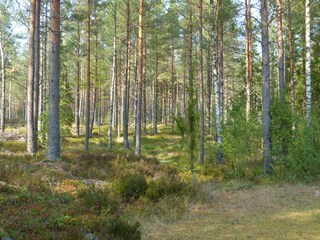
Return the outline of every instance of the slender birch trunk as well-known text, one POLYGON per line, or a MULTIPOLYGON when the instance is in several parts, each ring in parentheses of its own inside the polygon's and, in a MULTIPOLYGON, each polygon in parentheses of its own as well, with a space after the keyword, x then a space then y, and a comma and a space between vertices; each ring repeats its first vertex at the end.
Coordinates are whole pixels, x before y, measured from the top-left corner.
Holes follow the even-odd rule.
POLYGON ((252 73, 252 69, 251 42, 251 0, 245 0, 245 4, 246 12, 245 17, 246 15, 246 120, 248 121, 250 117, 251 107, 251 91, 252 73))
POLYGON ((305 65, 306 75, 306 118, 307 126, 311 125, 310 124, 311 106, 311 47, 310 28, 310 0, 306 0, 305 5, 305 12, 306 32, 306 36, 305 34, 306 42, 306 61, 305 65))
POLYGON ((222 151, 222 146, 221 125, 221 109, 220 86, 220 82, 218 77, 217 76, 217 55, 216 48, 217 50, 215 39, 215 33, 217 32, 215 28, 214 11, 215 7, 214 6, 214 0, 210 0, 210 4, 211 26, 211 34, 212 56, 212 65, 211 63, 212 69, 212 81, 214 85, 215 99, 215 124, 216 136, 216 140, 218 147, 216 159, 216 164, 221 164, 223 156, 222 151))

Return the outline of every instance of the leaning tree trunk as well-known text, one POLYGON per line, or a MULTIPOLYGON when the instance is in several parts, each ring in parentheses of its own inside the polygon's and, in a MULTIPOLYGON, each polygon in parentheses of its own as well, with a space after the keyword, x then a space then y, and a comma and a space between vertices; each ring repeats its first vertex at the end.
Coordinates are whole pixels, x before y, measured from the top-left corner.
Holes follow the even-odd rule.
POLYGON ((269 46, 268 23, 268 17, 267 0, 261 0, 261 11, 262 33, 261 32, 262 39, 262 112, 263 144, 263 148, 264 174, 271 174, 271 142, 270 127, 271 123, 270 102, 270 73, 269 50, 269 46))
POLYGON ((306 32, 306 37, 305 35, 306 41, 306 61, 305 65, 306 77, 306 118, 307 126, 311 125, 310 124, 311 106, 311 48, 310 29, 310 0, 306 0, 305 5, 305 10, 306 32))
POLYGON ((285 99, 285 82, 284 55, 283 33, 282 20, 282 2, 281 0, 277 0, 277 35, 278 55, 278 62, 279 86, 279 96, 280 102, 284 103, 285 99))
POLYGON ((137 112, 136 127, 135 125, 136 131, 136 142, 135 155, 139 157, 141 156, 141 131, 142 101, 142 92, 143 70, 143 65, 142 67, 143 61, 143 10, 144 0, 139 0, 139 14, 138 29, 139 27, 138 36, 138 62, 137 93, 137 112))
POLYGON ((84 148, 86 152, 89 148, 90 128, 90 84, 91 86, 90 79, 90 59, 91 49, 90 51, 91 44, 90 40, 91 32, 91 0, 88 0, 87 5, 87 12, 88 16, 87 17, 87 77, 86 96, 86 109, 85 116, 86 114, 86 119, 85 126, 86 124, 85 141, 84 148))
POLYGON ((30 7, 29 40, 29 69, 27 89, 27 120, 26 124, 27 132, 27 149, 28 153, 33 155, 36 151, 36 144, 34 128, 34 62, 35 58, 34 53, 34 48, 35 26, 35 16, 36 4, 36 0, 30 0, 30 7))
POLYGON ((49 100, 48 123, 48 139, 47 156, 49 160, 58 160, 60 157, 60 103, 59 87, 60 67, 60 0, 51 0, 50 9, 50 39, 49 72, 49 100))

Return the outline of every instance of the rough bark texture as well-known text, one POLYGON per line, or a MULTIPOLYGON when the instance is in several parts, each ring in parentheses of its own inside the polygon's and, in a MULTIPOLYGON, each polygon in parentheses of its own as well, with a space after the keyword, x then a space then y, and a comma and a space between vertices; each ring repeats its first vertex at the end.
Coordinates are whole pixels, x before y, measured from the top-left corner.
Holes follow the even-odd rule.
POLYGON ((116 9, 117 9, 116 2, 115 0, 114 3, 114 30, 113 49, 113 57, 112 76, 110 88, 110 105, 109 109, 110 113, 109 125, 108 132, 108 146, 109 150, 112 150, 112 130, 113 126, 114 108, 114 93, 116 85, 117 79, 117 33, 116 34, 117 28, 116 9))
POLYGON ((268 23, 268 17, 267 0, 261 0, 261 11, 262 33, 261 32, 262 39, 262 111, 263 145, 263 161, 264 161, 263 165, 265 174, 270 174, 271 170, 271 144, 270 127, 271 123, 270 102, 270 73, 269 50, 269 46, 268 23))
POLYGON ((199 158, 199 162, 200 164, 204 164, 204 115, 204 94, 203 75, 203 35, 202 31, 203 17, 203 1, 201 0, 199 2, 199 25, 200 45, 200 72, 200 80, 199 78, 200 84, 200 141, 199 158))
POLYGON ((155 134, 157 133, 157 116, 158 102, 157 104, 158 96, 157 90, 158 82, 158 54, 156 49, 156 54, 155 59, 156 57, 155 70, 155 78, 153 88, 153 98, 152 115, 152 133, 155 134))
POLYGON ((305 72, 306 78, 306 119, 307 125, 308 127, 310 123, 311 107, 311 47, 310 28, 310 0, 306 0, 305 5, 305 9, 306 33, 305 37, 306 39, 306 57, 305 68, 306 74, 305 72))
POLYGON ((216 53, 217 48, 215 42, 215 35, 216 31, 215 26, 214 9, 215 9, 213 0, 210 0, 211 20, 211 35, 212 57, 212 65, 211 63, 212 71, 212 81, 214 85, 215 99, 215 124, 216 136, 216 140, 218 147, 218 149, 216 159, 216 163, 221 165, 223 156, 222 153, 222 146, 221 125, 221 107, 220 100, 221 102, 220 93, 220 82, 218 77, 217 76, 217 51, 216 53))
POLYGON ((51 0, 50 9, 50 41, 49 64, 49 100, 48 123, 48 139, 47 156, 49 160, 58 160, 60 157, 60 103, 59 87, 60 67, 60 0, 51 0))
POLYGON ((290 100, 292 112, 296 111, 295 110, 295 93, 294 66, 294 62, 293 43, 292 29, 291 18, 291 2, 292 1, 288 0, 288 11, 287 20, 288 32, 289 50, 289 60, 290 68, 289 73, 290 71, 290 100))
POLYGON ((26 123, 27 133, 27 150, 29 154, 33 154, 36 152, 36 148, 34 128, 34 90, 33 92, 34 84, 34 47, 35 25, 35 16, 36 4, 36 0, 30 0, 30 7, 29 40, 29 69, 27 89, 27 119, 26 123))
POLYGON ((123 121, 123 131, 124 147, 125 149, 129 148, 128 131, 128 126, 129 118, 128 120, 129 115, 128 92, 128 86, 130 79, 130 0, 127 0, 126 3, 126 44, 125 75, 124 83, 123 96, 123 103, 122 101, 123 107, 123 115, 122 113, 123 121))
POLYGON ((81 74, 80 55, 80 43, 81 39, 80 30, 80 24, 78 21, 77 26, 77 52, 76 71, 76 80, 77 78, 76 85, 76 90, 75 109, 75 125, 76 135, 79 136, 80 134, 80 82, 81 74))
POLYGON ((283 36, 282 17, 282 0, 277 0, 277 35, 278 55, 278 65, 279 83, 278 81, 279 89, 279 98, 282 103, 285 101, 285 86, 284 57, 284 51, 283 36))
POLYGON ((290 71, 289 69, 290 75, 290 100, 292 112, 296 111, 295 110, 295 92, 294 67, 294 63, 293 44, 292 28, 291 19, 291 2, 292 1, 288 0, 288 11, 287 20, 288 32, 289 50, 289 57, 290 71))
POLYGON ((138 62, 137 93, 137 114, 136 127, 135 125, 136 131, 136 142, 135 155, 139 157, 141 156, 141 130, 142 100, 142 91, 143 71, 142 67, 143 61, 143 10, 144 0, 139 0, 139 14, 138 29, 139 27, 138 36, 138 62))
POLYGON ((245 14, 246 18, 246 117, 247 121, 249 120, 251 108, 251 91, 252 71, 252 65, 251 46, 251 1, 249 0, 245 0, 245 4, 246 12, 245 14))
POLYGON ((91 19, 90 21, 91 15, 91 2, 92 1, 88 0, 87 5, 87 15, 88 13, 87 20, 87 76, 86 95, 86 109, 85 113, 86 119, 85 126, 86 130, 85 135, 85 141, 84 148, 86 152, 89 148, 90 128, 90 90, 91 86, 90 77, 90 59, 91 49, 90 51, 91 43, 90 39, 91 31, 91 19))
POLYGON ((35 24, 35 29, 34 48, 34 52, 35 50, 34 57, 35 57, 34 64, 34 120, 35 142, 37 145, 38 133, 38 125, 39 105, 39 95, 40 75, 40 11, 41 7, 40 0, 36 0, 35 24))
POLYGON ((5 103, 6 95, 6 82, 5 67, 5 63, 4 44, 4 38, 1 32, 0 35, 0 49, 1 67, 1 92, 0 111, 0 131, 4 132, 5 130, 5 123, 6 107, 5 103))

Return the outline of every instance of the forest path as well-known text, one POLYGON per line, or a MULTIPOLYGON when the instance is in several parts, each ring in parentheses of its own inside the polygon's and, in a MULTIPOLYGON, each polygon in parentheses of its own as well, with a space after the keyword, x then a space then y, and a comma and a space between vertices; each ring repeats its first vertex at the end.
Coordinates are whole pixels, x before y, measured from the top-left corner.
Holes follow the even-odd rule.
POLYGON ((228 191, 224 190, 211 190, 211 200, 207 204, 190 206, 186 214, 180 219, 176 221, 167 221, 161 220, 146 224, 144 239, 192 240, 199 239, 205 240, 234 239, 320 239, 320 208, 319 187, 302 185, 286 185, 282 186, 255 186, 249 189, 228 191))

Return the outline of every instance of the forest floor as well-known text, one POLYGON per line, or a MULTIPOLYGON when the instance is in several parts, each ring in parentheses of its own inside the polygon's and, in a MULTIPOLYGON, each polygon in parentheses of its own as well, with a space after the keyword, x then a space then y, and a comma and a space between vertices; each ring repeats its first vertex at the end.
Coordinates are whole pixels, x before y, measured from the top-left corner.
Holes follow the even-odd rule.
MULTIPOLYGON (((61 160, 57 162, 46 161, 44 150, 40 148, 39 153, 32 157, 27 154, 23 129, 8 130, 7 134, 0 137, 0 238, 7 236, 13 239, 98 239, 122 239, 134 240, 137 232, 135 222, 140 222, 142 239, 179 239, 183 240, 194 239, 320 239, 320 187, 313 185, 279 183, 271 180, 246 180, 223 178, 222 170, 211 165, 202 166, 196 165, 196 183, 192 184, 187 153, 186 149, 182 148, 181 139, 177 134, 171 134, 169 127, 160 126, 158 135, 147 135, 143 137, 143 149, 144 157, 137 159, 131 150, 124 151, 121 144, 122 139, 115 138, 112 152, 108 151, 105 138, 99 138, 95 131, 90 142, 90 151, 83 152, 83 138, 69 137, 63 139, 61 160), (141 190, 141 195, 129 195, 132 189, 137 192, 141 190), (125 181, 129 176, 134 176, 134 182, 125 181), (143 181, 137 182, 140 176, 146 179, 147 186, 143 181)), ((214 158, 214 154, 210 155, 208 148, 212 147, 209 142, 206 146, 208 162, 214 158)), ((106 129, 102 129, 102 135, 106 135, 106 129)))

